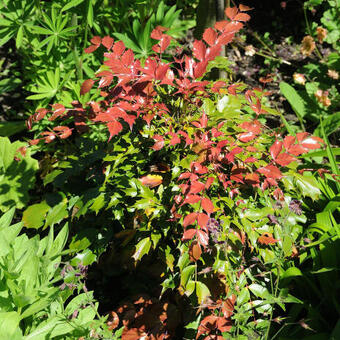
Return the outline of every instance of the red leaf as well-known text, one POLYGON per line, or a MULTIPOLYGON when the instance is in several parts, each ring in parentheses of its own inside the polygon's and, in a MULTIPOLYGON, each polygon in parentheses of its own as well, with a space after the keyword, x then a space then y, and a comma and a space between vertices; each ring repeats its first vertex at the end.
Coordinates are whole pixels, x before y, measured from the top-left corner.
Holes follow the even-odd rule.
POLYGON ((105 36, 102 40, 102 42, 103 46, 107 48, 109 50, 111 49, 114 42, 113 38, 112 38, 109 36, 105 36))
POLYGON ((248 184, 254 185, 259 184, 260 180, 259 182, 259 176, 255 173, 248 173, 245 177, 245 182, 248 184))
POLYGON ((238 11, 237 7, 229 7, 225 9, 225 13, 228 18, 232 20, 233 20, 236 15, 237 15, 238 11))
POLYGON ((253 163, 257 161, 258 161, 258 159, 252 156, 250 157, 247 158, 247 160, 246 158, 244 162, 247 163, 253 163))
POLYGON ((199 62, 194 69, 194 76, 195 78, 199 78, 203 76, 206 71, 206 66, 207 68, 208 61, 204 60, 206 61, 199 62))
POLYGON ((265 177, 274 179, 278 179, 282 178, 282 175, 280 171, 276 166, 272 165, 267 165, 269 166, 263 167, 261 168, 257 170, 257 171, 265 176, 265 177))
POLYGON ((193 183, 192 181, 190 187, 190 191, 189 193, 191 194, 195 194, 201 192, 205 187, 205 185, 201 182, 197 181, 193 181, 193 183))
POLYGON ((251 8, 245 5, 241 4, 239 6, 239 10, 243 12, 252 10, 254 8, 251 8))
POLYGON ((130 66, 134 59, 134 54, 132 50, 130 49, 128 50, 122 55, 121 60, 125 67, 126 66, 130 66))
POLYGON ((182 240, 183 241, 191 240, 196 234, 196 229, 189 229, 187 230, 183 233, 182 240))
POLYGON ((219 331, 223 333, 224 332, 229 332, 232 327, 232 321, 223 317, 219 317, 217 320, 217 324, 216 325, 219 331))
POLYGON ((208 61, 214 60, 216 57, 216 56, 220 55, 221 50, 222 48, 221 44, 216 44, 218 45, 214 45, 208 48, 206 52, 206 56, 205 60, 208 61))
POLYGON ((119 133, 123 128, 122 124, 116 120, 115 120, 111 122, 106 123, 110 133, 109 142, 111 139, 114 135, 118 135, 119 133))
POLYGON ((232 41, 234 37, 234 32, 230 33, 228 32, 224 32, 218 39, 218 44, 226 45, 232 41))
POLYGON ((301 142, 309 136, 309 133, 307 132, 300 132, 296 134, 296 135, 298 142, 301 142))
POLYGON ((307 152, 308 152, 308 149, 304 148, 303 146, 299 144, 296 144, 289 147, 288 152, 296 156, 298 156, 307 152))
POLYGON ((84 48, 84 52, 88 54, 93 52, 100 46, 98 45, 91 45, 85 49, 84 48))
POLYGON ((187 173, 183 173, 179 176, 178 180, 180 180, 190 178, 191 175, 193 175, 189 172, 185 172, 187 173))
POLYGON ((101 43, 101 37, 99 36, 94 36, 90 41, 93 45, 98 45, 98 47, 101 43))
POLYGON ((198 213, 194 212, 192 213, 191 213, 185 216, 184 220, 183 221, 183 227, 185 228, 189 225, 190 225, 194 224, 197 218, 197 214, 198 213))
POLYGON ((102 88, 108 86, 112 83, 113 79, 113 74, 108 74, 108 75, 101 78, 99 82, 99 88, 102 88))
POLYGON ((215 29, 217 29, 219 31, 223 31, 226 26, 227 26, 228 22, 229 21, 224 20, 222 21, 216 22, 215 26, 214 24, 215 29))
POLYGON ((54 131, 61 132, 58 136, 59 138, 64 139, 68 138, 72 133, 72 131, 69 127, 65 126, 58 126, 53 128, 54 131))
POLYGON ((198 225, 202 227, 202 228, 206 228, 209 218, 209 216, 203 213, 198 213, 197 218, 198 225))
POLYGON ((231 33, 235 33, 239 31, 244 25, 240 22, 233 21, 226 24, 228 25, 225 26, 223 31, 226 33, 226 32, 231 33))
POLYGON ((200 40, 195 40, 193 44, 193 53, 194 57, 201 61, 203 61, 205 57, 206 53, 206 47, 204 43, 200 40))
POLYGON ((206 182, 205 185, 205 189, 209 189, 212 184, 214 181, 214 177, 209 177, 206 182))
POLYGON ((279 155, 275 160, 276 163, 282 166, 286 166, 288 165, 292 162, 296 160, 296 158, 292 156, 287 153, 283 153, 279 155))
POLYGON ((198 243, 204 247, 208 246, 209 241, 209 237, 207 233, 205 231, 201 230, 197 230, 196 232, 198 240, 198 243))
POLYGON ((113 51, 115 55, 120 56, 121 56, 125 49, 126 48, 123 42, 121 41, 119 41, 115 43, 113 47, 113 51))
POLYGON ((208 119, 206 114, 204 111, 200 119, 200 123, 202 128, 206 128, 207 126, 208 119))
POLYGON ((201 205, 204 210, 209 214, 213 213, 214 209, 214 206, 210 199, 206 198, 203 198, 201 202, 201 205))
POLYGON ((181 139, 174 133, 170 134, 172 135, 172 139, 170 141, 170 145, 174 146, 175 145, 180 143, 181 141, 181 139))
POLYGON ((92 79, 88 79, 84 81, 81 86, 80 94, 83 95, 88 92, 89 92, 93 85, 94 85, 94 81, 92 79))
POLYGON ((151 33, 151 35, 150 35, 152 39, 159 40, 161 39, 163 34, 162 31, 163 30, 160 30, 157 26, 151 33))
POLYGON ((238 21, 240 21, 245 22, 250 20, 250 16, 248 14, 244 13, 240 13, 236 15, 233 20, 238 21))
POLYGON ((255 137, 256 139, 256 134, 252 133, 254 132, 249 131, 249 132, 242 133, 237 136, 240 141, 245 143, 250 141, 254 139, 255 137))
POLYGON ((210 46, 214 45, 216 41, 217 35, 216 31, 213 28, 209 27, 204 31, 203 38, 206 43, 210 46))
POLYGON ((295 142, 295 137, 293 136, 286 136, 284 139, 283 144, 286 150, 288 150, 295 142))
POLYGON ((164 138, 162 136, 158 135, 154 135, 153 138, 156 142, 153 146, 152 149, 156 151, 159 150, 161 150, 164 146, 164 138))
POLYGON ((41 120, 45 117, 48 112, 48 110, 44 108, 41 108, 37 110, 34 116, 34 120, 36 121, 40 121, 41 120))
POLYGON ((183 204, 187 203, 189 204, 193 204, 199 202, 201 200, 201 196, 197 195, 188 195, 185 199, 183 203, 183 204))
POLYGON ((52 104, 52 109, 53 107, 54 111, 52 115, 49 119, 51 121, 53 121, 58 117, 64 114, 65 110, 65 107, 61 104, 54 104, 53 106, 52 104))
POLYGON ((316 149, 321 148, 321 145, 318 143, 323 143, 323 140, 320 138, 312 136, 309 137, 301 141, 301 145, 306 148, 311 149, 316 149))
POLYGON ((270 147, 270 151, 271 157, 275 160, 276 158, 279 154, 281 152, 283 143, 280 141, 276 140, 272 146, 270 147))
POLYGON ((239 125, 241 128, 247 131, 253 132, 255 134, 259 134, 261 133, 261 129, 262 125, 258 120, 254 120, 250 122, 245 122, 239 125))

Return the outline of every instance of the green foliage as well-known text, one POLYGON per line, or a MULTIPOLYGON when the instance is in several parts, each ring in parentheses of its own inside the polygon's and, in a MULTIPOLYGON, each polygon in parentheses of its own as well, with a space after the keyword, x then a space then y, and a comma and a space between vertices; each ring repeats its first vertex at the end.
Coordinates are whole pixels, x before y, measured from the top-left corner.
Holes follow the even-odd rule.
POLYGON ((30 154, 30 150, 26 150, 27 144, 22 142, 17 141, 12 144, 9 139, 5 137, 0 137, 0 210, 5 211, 14 206, 20 209, 24 207, 28 203, 29 199, 28 191, 33 188, 35 181, 35 174, 38 168, 38 161, 32 158, 30 154))
MULTIPOLYGON (((281 81, 280 88, 300 120, 301 128, 313 131, 317 137, 290 126, 280 112, 270 107, 267 91, 224 79, 211 80, 208 73, 215 68, 230 72, 228 59, 220 56, 220 51, 249 18, 246 7, 227 9, 226 14, 231 23, 218 30, 206 29, 202 41, 194 41, 192 55, 168 53, 162 43, 171 41, 168 35, 180 37, 193 21, 180 22, 180 4, 170 6, 154 0, 119 1, 112 7, 109 1, 83 0, 42 2, 6 1, 1 6, 0 37, 3 43, 13 38, 22 57, 26 87, 32 94, 28 97, 38 109, 27 122, 33 136, 29 145, 0 138, 0 180, 0 209, 6 212, 0 220, 0 334, 7 338, 24 339, 135 338, 149 335, 176 337, 178 330, 188 338, 224 337, 230 339, 302 338, 312 334, 309 328, 330 337, 339 333, 339 325, 334 322, 338 313, 339 262, 338 253, 340 230, 336 221, 339 215, 338 150, 330 143, 339 125, 337 84, 324 73, 330 68, 337 70, 339 59, 334 53, 322 62, 304 66, 303 71, 308 80, 302 88, 281 81), (112 321, 105 325, 107 317, 98 316, 98 304, 85 286, 93 282, 104 312, 111 310, 112 321), (271 119, 280 115, 291 135, 285 136, 280 127, 271 127, 271 119), (330 105, 314 96, 318 88, 329 92, 330 105), (20 223, 10 226, 15 204, 20 211, 15 217, 20 223), (95 37, 86 53, 82 52, 92 32, 95 37), (132 298, 146 291, 155 295, 151 298, 132 298), (125 44, 110 41, 111 34, 123 40, 125 44), (92 276, 86 277, 86 268, 91 265, 92 276), (105 47, 106 58, 102 66, 100 60, 105 47)), ((0 124, 0 134, 11 136, 23 128, 18 122, 5 122, 0 124)), ((173 40, 170 47, 181 46, 173 40)))
POLYGON ((72 279, 72 274, 77 270, 69 265, 65 266, 66 270, 61 268, 61 256, 70 252, 64 250, 68 237, 68 228, 67 223, 54 237, 54 227, 50 228, 48 236, 41 238, 37 235, 31 238, 24 234, 20 234, 23 224, 19 223, 11 225, 11 221, 14 214, 14 207, 1 217, 0 222, 1 249, 0 254, 0 291, 1 297, 0 310, 1 320, 0 329, 1 339, 50 339, 55 338, 76 339, 82 336, 89 336, 90 332, 100 326, 99 320, 95 321, 98 304, 94 302, 92 292, 85 292, 74 297, 72 295, 74 283, 80 285, 81 281, 77 279, 72 279))

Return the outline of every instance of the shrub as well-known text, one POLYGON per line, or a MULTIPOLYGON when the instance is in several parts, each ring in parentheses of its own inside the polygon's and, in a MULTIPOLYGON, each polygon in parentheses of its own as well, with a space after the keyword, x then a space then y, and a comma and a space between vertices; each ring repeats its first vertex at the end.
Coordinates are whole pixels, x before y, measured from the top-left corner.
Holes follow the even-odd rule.
MULTIPOLYGON (((152 47, 155 53, 143 62, 135 59, 133 52, 120 41, 115 42, 111 37, 94 37, 91 41, 93 50, 104 47, 106 60, 94 79, 85 80, 81 88, 82 100, 73 102, 70 109, 56 103, 50 108, 40 108, 28 121, 28 127, 34 127, 35 136, 30 142, 33 149, 45 153, 49 166, 43 169, 42 178, 47 189, 64 191, 68 214, 77 230, 77 224, 99 228, 98 235, 115 234, 111 239, 122 251, 132 249, 131 255, 137 265, 152 254, 167 267, 162 274, 162 296, 169 288, 189 298, 192 306, 198 308, 198 316, 186 323, 187 330, 194 329, 196 338, 222 338, 222 334, 238 337, 269 337, 271 321, 281 322, 278 306, 284 310, 287 303, 302 303, 293 297, 283 279, 289 276, 306 244, 303 225, 315 218, 305 215, 303 201, 317 200, 321 194, 316 177, 309 171, 304 171, 300 156, 323 145, 322 140, 305 132, 284 136, 279 129, 272 129, 267 124, 267 115, 280 115, 266 104, 268 92, 261 88, 250 89, 243 83, 231 84, 227 79, 205 80, 205 75, 213 68, 226 67, 225 59, 219 56, 222 47, 232 41, 234 36, 250 18, 247 5, 225 9, 228 20, 215 23, 215 27, 206 29, 201 40, 194 40, 191 57, 176 49, 172 63, 162 57, 171 40, 163 27, 157 27, 150 35, 159 42, 152 47), (57 148, 52 159, 47 155, 57 148), (97 82, 98 91, 93 88, 97 82)), ((123 338, 134 333, 155 332, 144 325, 137 329, 125 322, 123 338)))

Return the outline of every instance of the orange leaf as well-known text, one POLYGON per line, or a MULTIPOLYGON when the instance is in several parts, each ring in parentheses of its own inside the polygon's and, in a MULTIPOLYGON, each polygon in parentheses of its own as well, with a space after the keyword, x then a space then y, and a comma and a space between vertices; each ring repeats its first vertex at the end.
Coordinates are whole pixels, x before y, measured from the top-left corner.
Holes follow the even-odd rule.
POLYGON ((237 15, 238 11, 237 7, 229 7, 225 9, 225 13, 228 18, 232 20, 233 20, 236 15, 237 15))
POLYGON ((258 243, 263 245, 274 244, 278 242, 279 240, 273 238, 272 234, 267 232, 263 234, 258 238, 258 243))
POLYGON ((199 225, 203 228, 205 228, 207 225, 209 218, 209 216, 203 213, 197 213, 197 221, 199 225))
POLYGON ((191 213, 186 216, 185 217, 183 221, 183 226, 186 227, 189 225, 195 224, 193 223, 195 222, 197 218, 197 214, 198 213, 194 212, 192 213, 191 213))
POLYGON ((203 198, 201 202, 201 205, 204 210, 209 214, 213 213, 214 209, 214 206, 210 199, 206 198, 203 198))
POLYGON ((142 184, 151 188, 155 187, 161 184, 163 179, 162 176, 158 175, 150 175, 150 174, 141 178, 140 179, 140 180, 142 184))
POLYGON ((200 245, 199 245, 197 241, 193 241, 189 248, 189 258, 191 262, 195 262, 198 261, 202 254, 202 250, 200 245))

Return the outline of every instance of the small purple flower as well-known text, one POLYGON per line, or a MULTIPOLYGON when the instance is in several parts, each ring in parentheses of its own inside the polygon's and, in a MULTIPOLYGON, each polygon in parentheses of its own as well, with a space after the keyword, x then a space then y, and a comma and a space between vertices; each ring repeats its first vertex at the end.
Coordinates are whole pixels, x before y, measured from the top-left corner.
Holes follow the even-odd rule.
POLYGON ((276 216, 269 214, 268 216, 267 214, 267 218, 271 221, 270 222, 274 224, 278 224, 278 220, 276 216))
POLYGON ((289 204, 289 209, 293 212, 298 215, 301 215, 302 213, 302 203, 300 201, 296 200, 292 200, 289 204))

